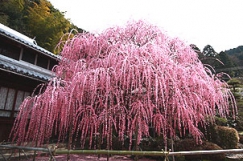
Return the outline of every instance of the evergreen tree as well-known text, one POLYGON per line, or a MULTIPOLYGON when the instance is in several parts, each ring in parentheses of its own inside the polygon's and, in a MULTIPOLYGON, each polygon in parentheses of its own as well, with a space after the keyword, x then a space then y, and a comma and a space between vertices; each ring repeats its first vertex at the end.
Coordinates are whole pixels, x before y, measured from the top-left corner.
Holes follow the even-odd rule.
POLYGON ((203 50, 203 54, 206 56, 210 57, 214 57, 218 54, 217 53, 211 45, 206 45, 203 50))

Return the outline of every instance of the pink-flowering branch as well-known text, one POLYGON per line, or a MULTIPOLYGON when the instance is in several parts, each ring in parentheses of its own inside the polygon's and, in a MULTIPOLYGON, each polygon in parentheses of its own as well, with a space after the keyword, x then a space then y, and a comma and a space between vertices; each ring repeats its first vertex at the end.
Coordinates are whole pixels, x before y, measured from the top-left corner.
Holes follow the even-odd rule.
POLYGON ((81 33, 67 41, 61 54, 62 59, 58 65, 53 70, 57 75, 46 85, 44 93, 25 99, 21 106, 12 131, 12 138, 20 144, 26 141, 36 143, 40 145, 47 141, 54 134, 58 135, 59 141, 64 141, 68 134, 75 140, 80 140, 83 147, 86 139, 90 139, 89 145, 92 146, 92 141, 94 134, 99 134, 102 140, 106 139, 110 149, 112 142, 113 131, 121 141, 124 141, 125 135, 129 137, 131 144, 135 134, 136 140, 138 145, 143 137, 149 137, 149 127, 153 127, 158 135, 163 135, 165 142, 168 137, 172 138, 178 135, 184 136, 188 132, 199 142, 203 135, 198 127, 207 125, 205 118, 210 118, 212 122, 214 115, 218 114, 223 117, 227 116, 232 109, 234 115, 236 112, 236 106, 233 96, 225 82, 221 80, 199 61, 198 56, 187 44, 177 38, 171 38, 157 27, 141 21, 128 23, 126 27, 116 27, 108 29, 99 34, 81 33))

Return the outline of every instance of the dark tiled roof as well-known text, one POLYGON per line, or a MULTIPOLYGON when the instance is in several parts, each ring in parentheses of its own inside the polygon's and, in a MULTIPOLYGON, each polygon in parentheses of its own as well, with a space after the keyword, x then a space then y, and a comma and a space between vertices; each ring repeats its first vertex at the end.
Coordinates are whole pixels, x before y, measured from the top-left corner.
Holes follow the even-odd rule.
MULTIPOLYGON (((54 73, 53 72, 48 70, 29 63, 22 61, 18 61, 0 54, 0 70, 9 72, 27 77, 41 81, 47 81, 51 79, 54 75, 54 73)), ((34 50, 55 60, 60 60, 60 57, 52 53, 37 45, 34 40, 20 33, 5 26, 1 24, 0 25, 0 35, 17 42, 34 50)))
POLYGON ((10 72, 16 74, 21 75, 35 79, 41 81, 49 81, 53 76, 54 78, 54 74, 53 72, 43 68, 36 66, 32 64, 27 63, 23 61, 19 61, 6 57, 2 55, 0 55, 0 70, 2 70, 10 72))
POLYGON ((8 27, 3 25, 0 22, 0 35, 2 35, 10 39, 12 39, 12 40, 24 45, 25 46, 32 48, 33 50, 37 50, 37 51, 42 53, 43 54, 53 58, 54 59, 60 59, 60 57, 41 47, 37 45, 36 41, 16 31, 8 27))

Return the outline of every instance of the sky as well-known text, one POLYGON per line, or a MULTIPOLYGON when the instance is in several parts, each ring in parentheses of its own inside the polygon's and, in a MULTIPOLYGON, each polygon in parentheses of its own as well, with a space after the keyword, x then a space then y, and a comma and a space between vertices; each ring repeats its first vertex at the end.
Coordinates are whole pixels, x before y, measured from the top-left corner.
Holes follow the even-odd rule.
POLYGON ((143 20, 159 27, 172 37, 177 37, 189 44, 195 44, 202 50, 207 45, 211 45, 217 53, 243 45, 243 0, 49 0, 55 8, 59 9, 61 12, 65 12, 65 17, 69 19, 73 24, 87 31, 94 33, 99 33, 110 27, 119 26, 125 26, 128 21, 135 20, 143 20))

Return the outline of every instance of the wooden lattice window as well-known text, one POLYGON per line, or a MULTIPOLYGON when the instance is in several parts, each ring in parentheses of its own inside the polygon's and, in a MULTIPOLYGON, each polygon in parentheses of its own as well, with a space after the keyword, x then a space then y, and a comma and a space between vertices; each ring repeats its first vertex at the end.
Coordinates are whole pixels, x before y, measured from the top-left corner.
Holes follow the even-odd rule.
POLYGON ((0 117, 7 117, 16 116, 17 112, 19 111, 19 107, 22 102, 24 99, 25 98, 30 95, 30 92, 27 92, 11 88, 4 87, 0 87, 0 117))

